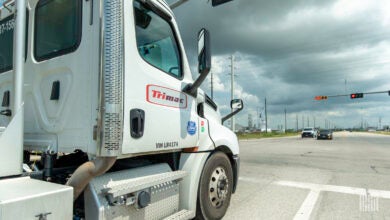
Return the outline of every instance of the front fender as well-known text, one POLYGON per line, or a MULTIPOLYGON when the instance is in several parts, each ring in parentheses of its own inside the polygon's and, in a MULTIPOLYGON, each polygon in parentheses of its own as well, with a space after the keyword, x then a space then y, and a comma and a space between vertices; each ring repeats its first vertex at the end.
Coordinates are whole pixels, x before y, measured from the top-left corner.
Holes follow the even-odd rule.
POLYGON ((235 192, 237 187, 239 174, 240 159, 239 158, 239 146, 237 136, 229 129, 224 126, 223 126, 215 121, 210 120, 210 134, 211 138, 215 144, 216 147, 224 152, 228 155, 232 165, 234 181, 233 186, 233 193, 235 192))
POLYGON ((226 146, 231 151, 233 155, 238 155, 239 153, 239 146, 237 136, 229 129, 213 120, 209 121, 210 132, 210 136, 213 141, 214 142, 216 147, 221 146, 226 146))

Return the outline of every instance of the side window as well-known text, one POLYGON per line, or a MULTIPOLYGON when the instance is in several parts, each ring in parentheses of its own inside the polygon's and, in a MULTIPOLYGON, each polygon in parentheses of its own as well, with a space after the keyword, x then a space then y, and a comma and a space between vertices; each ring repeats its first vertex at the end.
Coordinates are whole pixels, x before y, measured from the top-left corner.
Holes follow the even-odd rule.
POLYGON ((76 50, 80 43, 81 39, 82 17, 82 0, 40 0, 36 7, 35 16, 34 49, 34 55, 36 60, 41 61, 72 52, 76 50))
POLYGON ((140 56, 147 62, 157 68, 177 78, 181 78, 182 76, 181 56, 178 47, 177 41, 170 23, 159 16, 144 5, 137 1, 134 1, 134 12, 136 27, 136 36, 137 46, 140 56))
MULTIPOLYGON (((13 61, 13 41, 14 35, 15 19, 13 15, 11 15, 0 21, 0 73, 2 73, 8 71, 12 69, 13 61)), ((26 30, 25 35, 26 33, 25 40, 25 59, 27 55, 27 47, 28 25, 28 18, 29 14, 27 9, 26 12, 26 30)))

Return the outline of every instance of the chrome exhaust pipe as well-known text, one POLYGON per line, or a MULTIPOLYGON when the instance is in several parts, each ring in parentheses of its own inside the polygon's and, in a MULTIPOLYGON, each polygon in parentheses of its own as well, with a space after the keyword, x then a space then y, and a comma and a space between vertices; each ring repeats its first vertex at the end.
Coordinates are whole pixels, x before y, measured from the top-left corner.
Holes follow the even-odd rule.
POLYGON ((103 174, 109 170, 117 160, 117 157, 98 157, 94 159, 94 160, 86 162, 76 169, 76 170, 71 177, 67 182, 66 185, 70 186, 74 188, 74 201, 76 200, 83 191, 89 182, 95 177, 103 174))

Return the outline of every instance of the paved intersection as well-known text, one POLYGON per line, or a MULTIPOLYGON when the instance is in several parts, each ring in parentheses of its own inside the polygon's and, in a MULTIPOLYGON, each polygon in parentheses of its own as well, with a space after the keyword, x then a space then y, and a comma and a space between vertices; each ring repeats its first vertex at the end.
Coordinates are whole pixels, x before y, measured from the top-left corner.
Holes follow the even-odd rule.
POLYGON ((297 137, 241 141, 241 169, 239 186, 237 192, 233 197, 230 208, 224 219, 295 219, 299 220, 312 219, 390 219, 390 136, 378 135, 366 133, 337 132, 333 141, 324 140, 304 139, 297 137))

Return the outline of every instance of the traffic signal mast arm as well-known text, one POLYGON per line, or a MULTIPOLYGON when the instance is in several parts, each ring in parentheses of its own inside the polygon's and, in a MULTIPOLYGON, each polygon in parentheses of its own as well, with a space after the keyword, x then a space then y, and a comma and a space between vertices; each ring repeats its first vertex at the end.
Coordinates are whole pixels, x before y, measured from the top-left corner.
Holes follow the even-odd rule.
POLYGON ((388 93, 389 97, 390 95, 390 90, 385 91, 369 92, 364 93, 360 93, 344 94, 337 95, 321 96, 315 96, 314 100, 325 100, 329 98, 338 97, 343 97, 348 96, 352 99, 359 98, 363 98, 365 94, 366 95, 371 94, 388 93))

